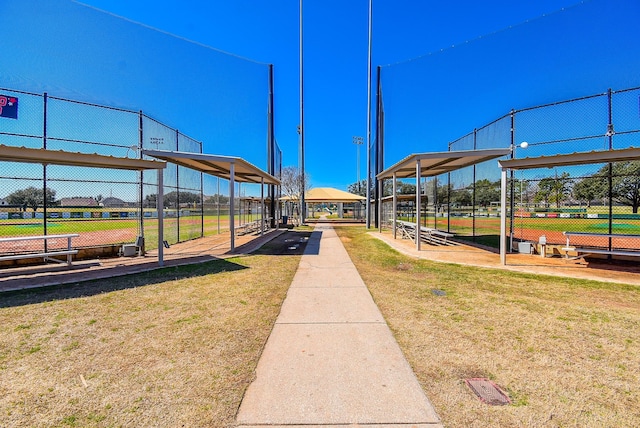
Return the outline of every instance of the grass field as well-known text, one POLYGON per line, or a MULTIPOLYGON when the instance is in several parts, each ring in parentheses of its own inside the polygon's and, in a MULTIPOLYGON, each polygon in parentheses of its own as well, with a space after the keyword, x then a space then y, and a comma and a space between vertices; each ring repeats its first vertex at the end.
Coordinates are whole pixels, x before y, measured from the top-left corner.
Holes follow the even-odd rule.
POLYGON ((415 372, 424 389, 447 427, 640 427, 640 287, 526 274, 417 260, 399 254, 358 227, 337 227, 338 233, 415 372), (493 407, 482 404, 464 384, 464 378, 487 377, 505 389, 513 402, 510 406, 493 407), (439 297, 431 290, 442 290, 447 294, 439 297))
MULTIPOLYGON (((269 245, 259 254, 183 268, 167 268, 146 274, 51 289, 2 295, 0 301, 0 426, 66 427, 149 426, 233 426, 234 416, 298 265, 299 256, 273 255, 269 245)), ((363 227, 336 227, 348 251, 445 426, 456 427, 609 427, 638 427, 640 423, 640 289, 636 287, 429 262, 402 256, 368 234, 363 227), (506 390, 514 404, 492 408, 483 404, 464 386, 464 378, 488 377, 506 390), (432 293, 434 289, 445 291, 444 297, 432 293)))
POLYGON ((167 268, 150 273, 51 289, 2 295, 0 299, 0 427, 107 427, 111 426, 204 427, 231 427, 244 391, 252 379, 255 367, 299 262, 299 257, 259 254, 181 268, 167 268))

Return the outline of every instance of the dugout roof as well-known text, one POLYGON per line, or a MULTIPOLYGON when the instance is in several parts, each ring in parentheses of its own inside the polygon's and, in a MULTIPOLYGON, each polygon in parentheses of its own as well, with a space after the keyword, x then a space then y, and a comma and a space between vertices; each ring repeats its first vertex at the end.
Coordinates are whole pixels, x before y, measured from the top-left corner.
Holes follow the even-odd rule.
POLYGON ((59 151, 2 145, 0 143, 0 161, 34 163, 56 165, 89 167, 119 169, 124 170, 137 170, 162 169, 166 167, 166 163, 152 160, 143 160, 117 157, 94 154, 90 154, 64 151, 60 150, 59 151))
POLYGON ((607 150, 575 153, 569 154, 561 154, 550 156, 543 156, 531 158, 512 159, 499 161, 500 167, 504 169, 517 169, 552 168, 560 166, 565 166, 631 161, 640 160, 640 148, 626 148, 628 149, 607 150))
POLYGON ((233 175, 235 181, 261 184, 264 179, 264 184, 276 185, 280 185, 280 180, 255 166, 241 158, 228 156, 173 151, 157 150, 143 150, 143 154, 218 177, 227 179, 231 179, 231 170, 233 165, 233 175))
POLYGON ((507 171, 519 169, 552 168, 562 166, 567 166, 618 162, 635 161, 640 160, 640 148, 632 148, 623 149, 594 151, 588 152, 581 152, 569 154, 561 154, 550 156, 544 156, 529 158, 502 160, 498 162, 502 170, 501 177, 501 209, 500 207, 501 227, 500 254, 501 264, 506 265, 507 243, 506 244, 507 230, 507 171))
POLYGON ((500 148, 498 149, 491 149, 443 152, 437 152, 413 154, 403 159, 380 173, 375 177, 379 180, 393 178, 394 174, 398 178, 405 178, 416 177, 417 168, 416 166, 419 161, 420 165, 420 177, 431 177, 447 173, 462 168, 504 156, 511 153, 511 148, 500 148))

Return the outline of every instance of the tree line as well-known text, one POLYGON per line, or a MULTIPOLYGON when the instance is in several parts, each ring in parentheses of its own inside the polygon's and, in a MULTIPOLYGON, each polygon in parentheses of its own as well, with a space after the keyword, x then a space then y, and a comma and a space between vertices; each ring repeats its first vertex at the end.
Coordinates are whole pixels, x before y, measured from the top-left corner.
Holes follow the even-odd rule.
MULTIPOLYGON (((592 175, 575 180, 566 172, 537 180, 524 180, 514 179, 513 183, 515 196, 528 204, 541 204, 558 208, 571 199, 588 207, 596 200, 607 200, 617 204, 631 207, 633 213, 637 213, 640 206, 640 161, 612 163, 611 170, 608 163, 592 175), (609 177, 611 177, 611 192, 609 195, 609 177)), ((449 185, 436 185, 434 180, 427 183, 427 188, 423 189, 423 202, 435 194, 437 203, 444 204, 449 203, 456 206, 475 206, 488 207, 493 202, 500 202, 500 180, 493 181, 482 179, 475 182, 475 186, 449 190, 449 185)), ((348 185, 348 192, 366 197, 367 180, 348 185)), ((414 195, 416 188, 415 184, 399 182, 396 193, 414 195)), ((383 187, 383 196, 392 195, 392 180, 385 180, 383 187)), ((375 197, 373 185, 370 194, 375 197)))

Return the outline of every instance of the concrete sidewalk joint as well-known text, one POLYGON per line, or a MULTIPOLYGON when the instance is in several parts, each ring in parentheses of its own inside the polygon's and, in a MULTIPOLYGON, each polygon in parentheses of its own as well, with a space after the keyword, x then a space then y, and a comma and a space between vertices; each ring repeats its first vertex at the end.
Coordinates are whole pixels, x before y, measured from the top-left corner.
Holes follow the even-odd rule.
POLYGON ((265 426, 354 426, 398 427, 413 426, 434 427, 441 426, 438 416, 424 393, 380 312, 337 235, 330 225, 318 225, 313 233, 257 367, 256 378, 247 390, 237 416, 237 424, 242 427, 265 426))

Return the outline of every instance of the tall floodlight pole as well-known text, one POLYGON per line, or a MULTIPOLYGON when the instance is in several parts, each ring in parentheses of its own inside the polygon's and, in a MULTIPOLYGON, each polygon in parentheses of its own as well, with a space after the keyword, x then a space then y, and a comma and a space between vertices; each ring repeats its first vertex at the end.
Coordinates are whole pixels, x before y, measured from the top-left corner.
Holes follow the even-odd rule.
POLYGON ((368 53, 367 76, 367 142, 367 177, 366 200, 366 227, 370 229, 371 219, 371 75, 372 53, 372 0, 369 0, 368 21, 368 53))
POLYGON ((359 136, 353 136, 353 144, 355 144, 357 149, 356 148, 357 154, 357 160, 356 164, 357 168, 357 182, 358 192, 362 191, 361 190, 360 173, 360 147, 363 143, 363 137, 359 136))
POLYGON ((300 204, 301 224, 304 224, 306 218, 305 199, 305 189, 306 181, 305 176, 304 129, 304 109, 303 60, 303 0, 300 0, 299 7, 299 58, 300 62, 299 66, 300 98, 300 115, 299 136, 300 134, 299 160, 301 187, 300 204))

